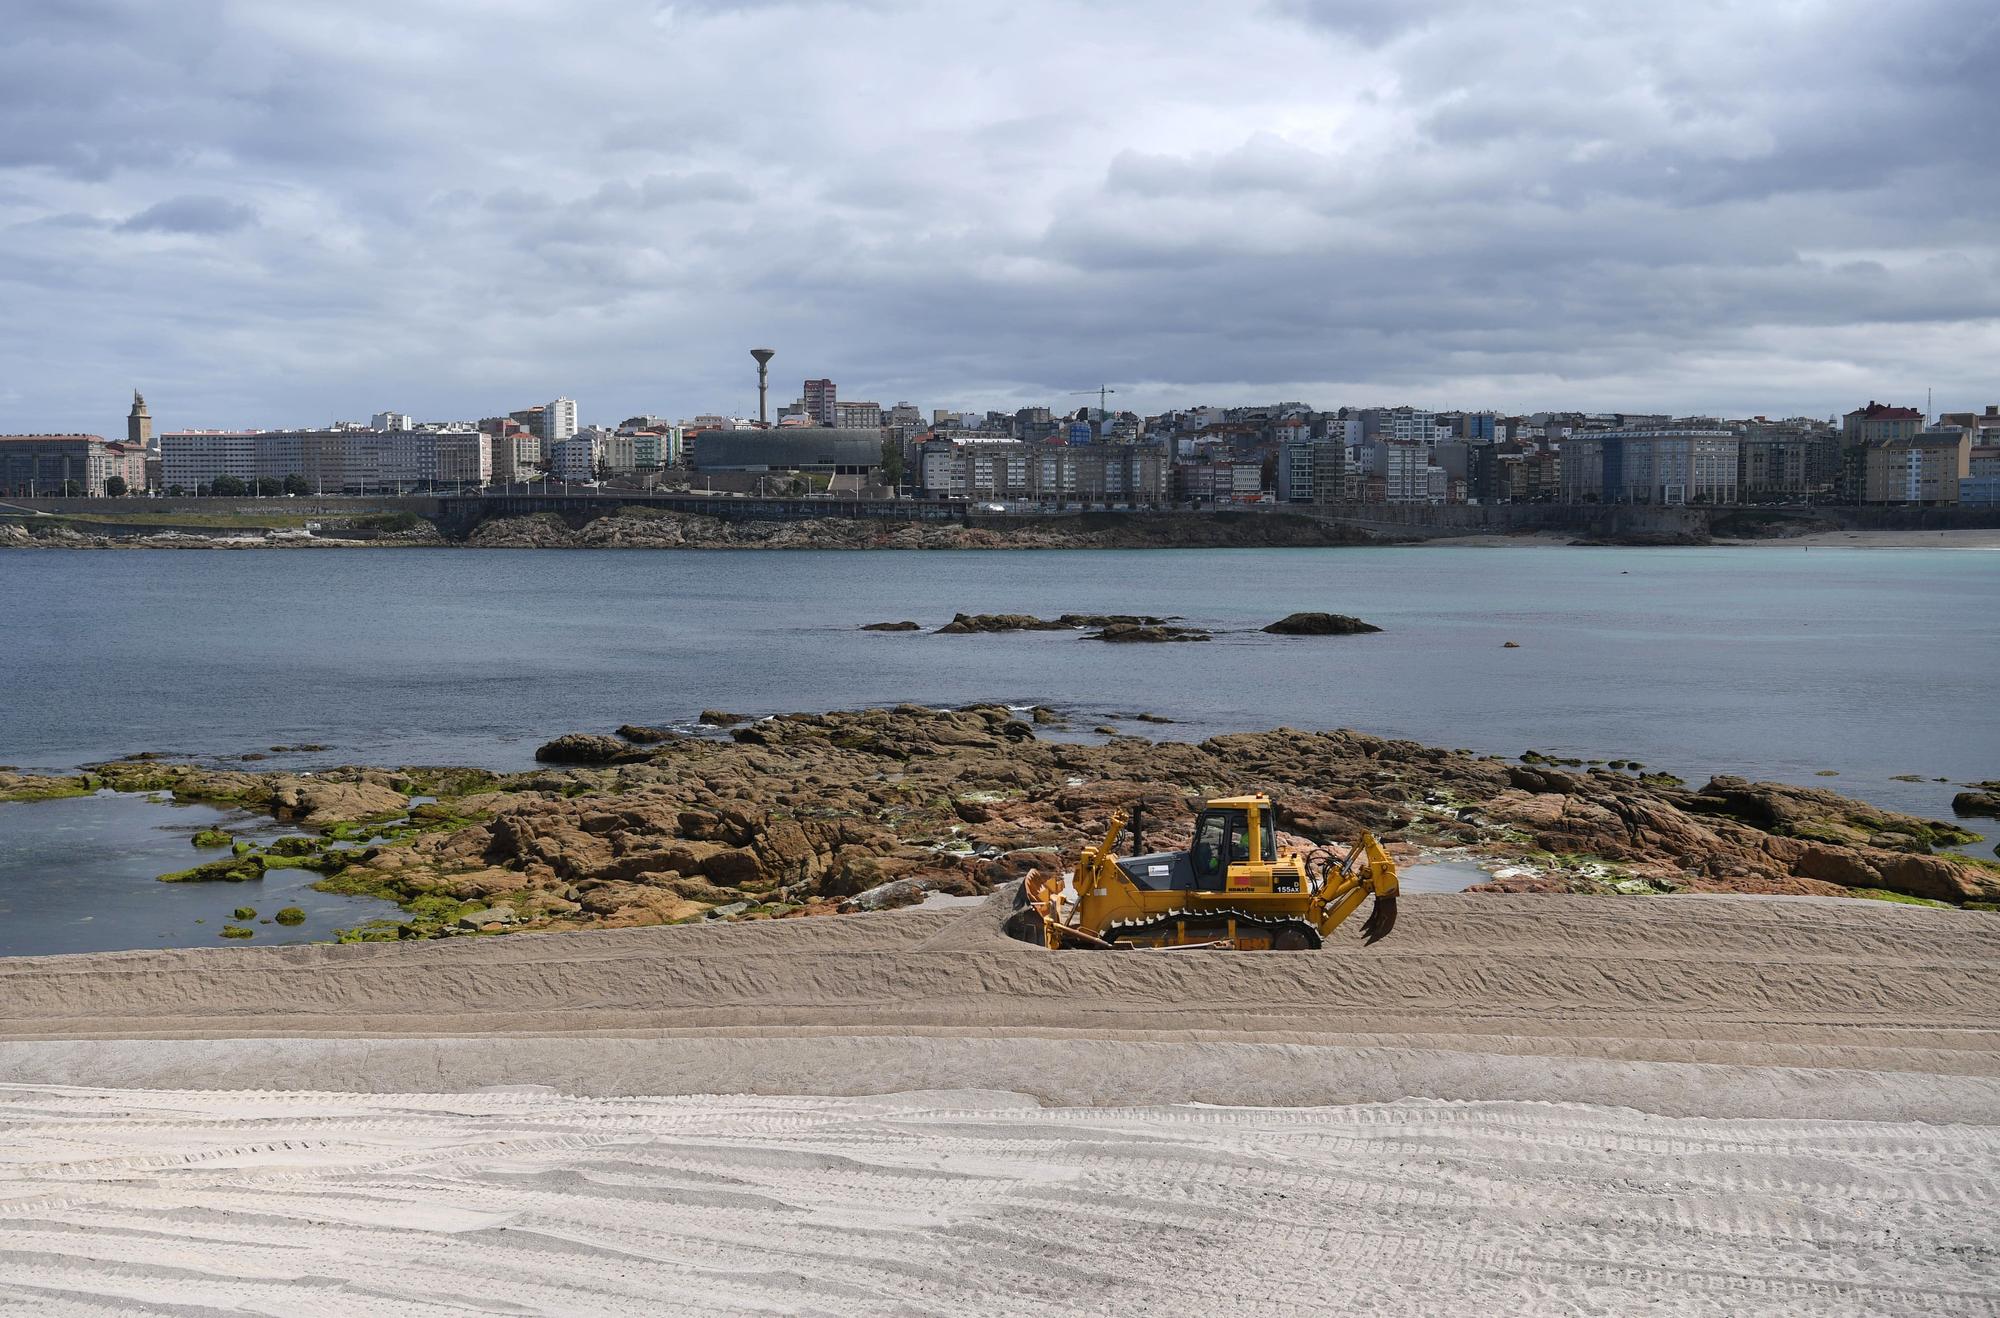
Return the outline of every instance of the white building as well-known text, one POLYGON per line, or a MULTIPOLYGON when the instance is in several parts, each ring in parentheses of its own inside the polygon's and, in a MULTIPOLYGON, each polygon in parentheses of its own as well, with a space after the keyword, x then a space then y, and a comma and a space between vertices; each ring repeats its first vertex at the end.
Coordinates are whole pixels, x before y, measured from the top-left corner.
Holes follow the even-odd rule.
POLYGON ((169 489, 177 485, 189 491, 225 475, 249 482, 258 479, 278 480, 297 475, 318 491, 367 493, 424 488, 438 483, 440 441, 463 443, 460 432, 424 431, 376 431, 363 428, 229 432, 204 431, 170 432, 161 436, 162 484, 169 489))
POLYGON ((258 436, 253 432, 192 431, 168 433, 160 436, 163 488, 170 490, 177 485, 189 493, 221 476, 228 476, 249 483, 258 475, 258 436))
POLYGON ((591 436, 596 449, 597 463, 601 470, 614 473, 629 474, 637 470, 639 464, 635 435, 594 429, 591 436))
POLYGON ((439 483, 458 485, 486 485, 494 479, 494 441, 492 437, 473 429, 437 431, 437 470, 439 483))
POLYGON ((404 431, 416 429, 416 423, 412 415, 389 411, 373 414, 369 428, 380 431, 404 431))
POLYGON ((554 479, 575 482, 587 482, 594 479, 597 462, 596 446, 590 437, 575 436, 555 443, 549 448, 549 472, 554 479))
POLYGON ((551 444, 574 437, 579 429, 577 401, 566 397, 560 397, 546 405, 544 413, 544 436, 546 441, 551 444))
POLYGON ((1425 444, 1415 441, 1379 443, 1371 448, 1371 471, 1383 479, 1383 497, 1385 502, 1393 504, 1423 504, 1432 502, 1432 488, 1429 473, 1431 466, 1429 453, 1425 444))

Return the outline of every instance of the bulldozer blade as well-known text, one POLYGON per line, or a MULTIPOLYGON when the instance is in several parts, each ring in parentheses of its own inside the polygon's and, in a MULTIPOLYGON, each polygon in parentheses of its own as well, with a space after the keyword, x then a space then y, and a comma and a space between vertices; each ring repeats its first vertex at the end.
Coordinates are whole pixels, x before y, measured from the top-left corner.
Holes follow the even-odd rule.
POLYGON ((1394 895, 1386 896, 1379 895, 1374 898, 1371 912, 1362 929, 1363 945, 1371 945, 1385 938, 1393 931, 1396 921, 1397 899, 1394 895))

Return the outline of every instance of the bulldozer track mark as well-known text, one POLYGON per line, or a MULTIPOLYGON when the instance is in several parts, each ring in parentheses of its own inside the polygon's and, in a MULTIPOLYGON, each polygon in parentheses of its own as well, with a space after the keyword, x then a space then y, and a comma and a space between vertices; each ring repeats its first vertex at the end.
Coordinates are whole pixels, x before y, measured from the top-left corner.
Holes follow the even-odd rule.
POLYGON ((2000 1178, 2000 1129, 1972 1126, 1671 1118, 1575 1103, 1399 1101, 1321 1108, 1035 1106, 1010 1095, 961 1093, 875 1098, 577 1099, 546 1095, 391 1096, 39 1091, 14 1087, 0 1109, 0 1316, 126 1312, 142 1307, 458 1317, 470 1311, 656 1313, 664 1296, 699 1296, 703 1312, 854 1311, 919 1314, 1148 1312, 1199 1295, 1212 1313, 1623 1312, 1665 1307, 1729 1313, 2000 1313, 2000 1261, 1986 1228, 2000 1178), (131 1126, 93 1116, 114 1106, 139 1118, 131 1126))

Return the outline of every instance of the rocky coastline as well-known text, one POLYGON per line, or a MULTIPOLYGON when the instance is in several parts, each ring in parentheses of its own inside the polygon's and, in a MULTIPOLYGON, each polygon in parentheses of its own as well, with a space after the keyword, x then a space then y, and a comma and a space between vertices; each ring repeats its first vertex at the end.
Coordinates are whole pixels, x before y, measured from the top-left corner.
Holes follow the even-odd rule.
MULTIPOLYGON (((101 790, 156 792, 278 817, 297 833, 164 880, 253 882, 272 867, 317 869, 325 890, 393 898, 405 917, 351 933, 355 939, 421 938, 463 933, 817 916, 910 904, 934 893, 982 895, 1038 866, 1067 866, 1116 809, 1142 806, 1147 848, 1185 845, 1193 811, 1209 794, 1270 791, 1292 845, 1341 844, 1371 829, 1405 861, 1442 852, 1477 863, 1493 876, 1475 890, 1528 894, 1704 892, 1873 897, 1984 909, 2000 905, 2000 864, 1947 849, 1979 841, 1957 825, 1889 812, 1827 791, 1718 776, 1697 789, 1633 763, 1575 766, 1530 752, 1514 761, 1343 731, 1271 730, 1180 744, 1118 734, 1097 745, 1037 735, 1062 719, 1054 710, 901 707, 737 721, 722 711, 696 732, 627 726, 620 735, 570 734, 542 747, 542 766, 523 774, 434 767, 267 772, 134 757, 58 778, 0 772, 0 800, 36 800, 101 790)), ((1960 798, 1967 814, 1992 806, 1990 783, 1960 798)))
POLYGON ((549 513, 486 520, 462 536, 448 535, 432 522, 414 516, 394 531, 330 526, 314 535, 281 528, 128 528, 121 533, 96 532, 62 519, 32 522, 0 521, 0 548, 91 549, 307 549, 330 548, 945 550, 1328 547, 1382 542, 1381 537, 1300 515, 1140 514, 1041 522, 1008 528, 827 517, 796 521, 731 520, 633 505, 585 521, 549 513))

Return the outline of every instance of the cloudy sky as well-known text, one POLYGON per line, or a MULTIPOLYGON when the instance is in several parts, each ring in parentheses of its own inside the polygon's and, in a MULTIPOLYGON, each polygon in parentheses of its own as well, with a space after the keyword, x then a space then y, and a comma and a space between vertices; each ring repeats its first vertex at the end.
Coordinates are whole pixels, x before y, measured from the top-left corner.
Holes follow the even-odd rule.
POLYGON ((569 394, 589 421, 755 408, 751 345, 775 346, 774 394, 789 401, 803 376, 833 376, 845 398, 1011 409, 1111 381, 1128 407, 1270 401, 1826 414, 1875 398, 1953 408, 2000 400, 2000 7, 1988 0, 1099 0, 173 0, 10 0, 0 36, 0 431, 119 430, 131 388, 144 388, 163 427, 309 424, 394 408, 429 418, 474 418, 569 394))

